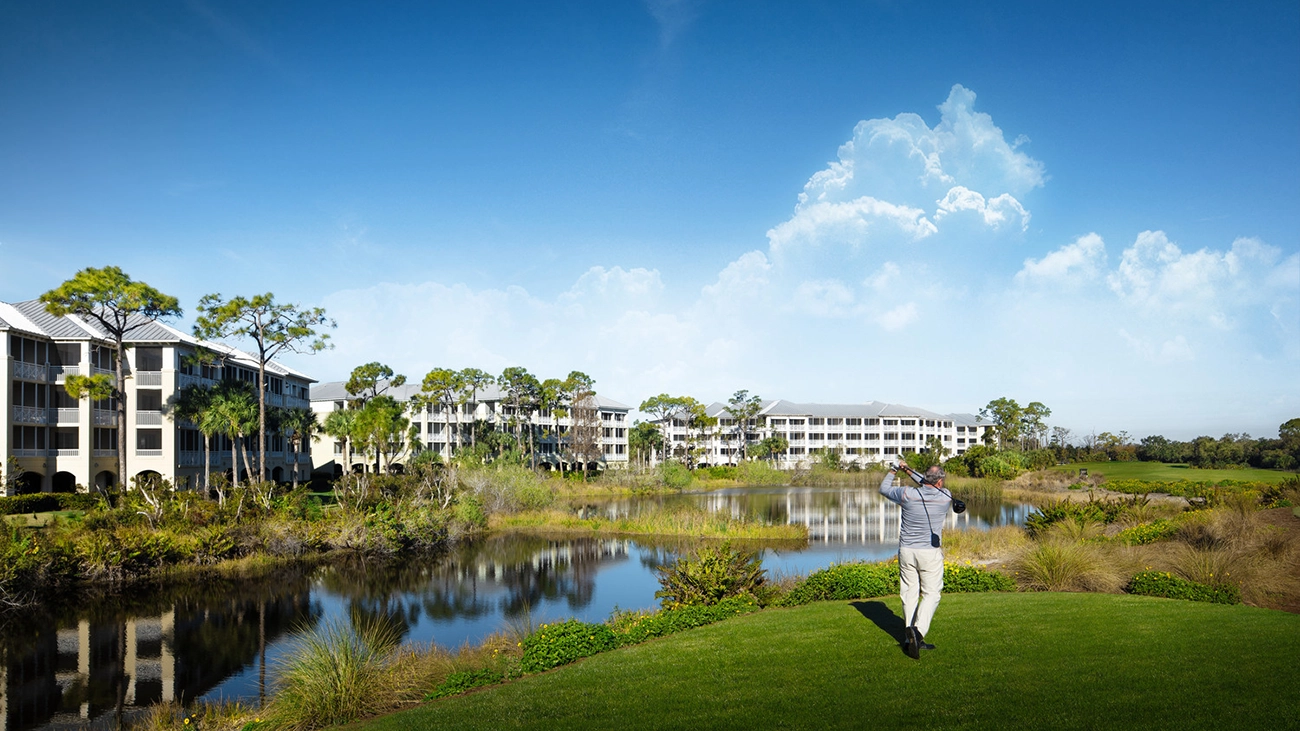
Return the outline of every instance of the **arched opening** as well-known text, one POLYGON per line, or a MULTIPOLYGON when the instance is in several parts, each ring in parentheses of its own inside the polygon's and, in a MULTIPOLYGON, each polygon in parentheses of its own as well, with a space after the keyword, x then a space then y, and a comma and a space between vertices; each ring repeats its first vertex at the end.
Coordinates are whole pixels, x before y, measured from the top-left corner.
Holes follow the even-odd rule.
POLYGON ((599 471, 600 466, 598 462, 593 461, 587 463, 587 472, 595 472, 599 471))
POLYGON ((336 463, 333 467, 333 476, 335 479, 343 477, 344 471, 343 466, 336 463))
POLYGON ((393 463, 388 465, 388 470, 389 474, 394 475, 400 475, 404 474, 404 466, 400 463, 393 463))
POLYGON ((271 472, 271 480, 278 483, 284 481, 284 471, 283 467, 276 466, 271 472))
POLYGON ((548 462, 543 462, 540 466, 544 472, 550 472, 553 470, 553 466, 548 462))
POLYGON ((351 470, 352 474, 365 474, 367 470, 367 465, 363 463, 354 463, 351 470))
POLYGON ((61 471, 55 473, 52 479, 52 492, 59 493, 72 493, 76 492, 76 477, 71 472, 61 471))
POLYGON ((164 478, 159 472, 152 470, 142 470, 136 474, 134 480, 137 482, 158 482, 164 478))
POLYGON ((104 470, 96 474, 94 481, 95 487, 101 490, 107 490, 113 487, 116 483, 116 476, 112 471, 104 470))
POLYGON ((241 469, 239 473, 239 478, 240 482, 245 483, 248 481, 248 471, 245 469, 241 469))
POLYGON ((23 473, 18 479, 15 489, 17 494, 29 494, 41 492, 43 477, 40 473, 32 472, 28 471, 23 473))

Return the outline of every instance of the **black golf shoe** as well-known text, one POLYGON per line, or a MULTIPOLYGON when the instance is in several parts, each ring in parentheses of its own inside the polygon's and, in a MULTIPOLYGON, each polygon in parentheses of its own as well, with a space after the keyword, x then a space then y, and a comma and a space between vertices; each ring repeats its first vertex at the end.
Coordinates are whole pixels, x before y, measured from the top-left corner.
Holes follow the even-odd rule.
POLYGON ((904 645, 904 649, 908 656, 914 659, 919 659, 922 641, 922 637, 915 627, 908 626, 905 631, 906 640, 904 645))

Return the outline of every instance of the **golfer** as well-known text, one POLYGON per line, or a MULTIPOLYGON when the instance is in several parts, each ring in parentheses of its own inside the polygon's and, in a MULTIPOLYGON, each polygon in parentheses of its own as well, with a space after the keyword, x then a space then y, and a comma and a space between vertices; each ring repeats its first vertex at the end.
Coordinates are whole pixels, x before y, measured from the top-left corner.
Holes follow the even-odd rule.
MULTIPOLYGON (((894 484, 897 468, 892 468, 882 482, 879 491, 886 498, 902 507, 898 559, 900 574, 900 591, 906 628, 903 648, 912 659, 919 659, 921 649, 935 649, 924 641, 939 601, 943 583, 944 567, 941 540, 943 523, 952 504, 952 497, 942 489, 945 472, 937 466, 932 466, 927 471, 920 486, 910 487, 894 484)), ((900 460, 899 466, 906 470, 908 465, 900 460)))

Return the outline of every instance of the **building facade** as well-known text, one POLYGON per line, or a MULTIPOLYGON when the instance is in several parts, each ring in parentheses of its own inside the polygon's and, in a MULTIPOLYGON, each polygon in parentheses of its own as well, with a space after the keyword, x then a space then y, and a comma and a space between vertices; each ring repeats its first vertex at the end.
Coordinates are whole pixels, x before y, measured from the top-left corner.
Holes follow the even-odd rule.
POLYGON ((787 440, 788 447, 772 459, 778 467, 791 468, 811 462, 824 452, 831 451, 839 454, 842 463, 862 465, 892 461, 900 456, 928 449, 936 438, 949 457, 962 454, 971 446, 981 443, 992 425, 970 414, 939 414, 915 407, 873 401, 865 404, 802 404, 781 400, 765 401, 757 417, 742 428, 731 415, 726 404, 715 402, 706 408, 707 415, 717 420, 717 425, 701 430, 691 429, 683 415, 673 418, 669 424, 655 422, 663 431, 672 455, 692 454, 698 465, 735 465, 741 456, 741 440, 751 447, 766 437, 777 435, 787 440))
MULTIPOLYGON (((17 468, 16 492, 70 492, 120 483, 116 461, 117 429, 127 429, 127 478, 156 473, 180 489, 199 487, 203 468, 203 436, 189 423, 172 419, 167 412, 177 391, 191 384, 211 386, 224 379, 256 383, 257 361, 252 355, 225 346, 204 342, 160 322, 146 321, 127 335, 126 425, 119 424, 115 401, 73 400, 63 387, 69 374, 114 374, 114 342, 91 321, 72 316, 56 317, 48 314, 39 300, 12 304, 0 302, 0 360, 5 387, 0 396, 4 424, 0 434, 0 458, 17 468), (214 365, 199 365, 192 357, 200 347, 219 356, 214 365)), ((267 407, 307 408, 311 378, 274 362, 267 365, 267 407)), ((284 437, 268 435, 267 478, 288 481, 296 469, 302 479, 310 475, 310 463, 291 452, 284 437)), ((232 469, 229 441, 219 436, 211 443, 211 468, 214 474, 232 469)))
MULTIPOLYGON (((569 409, 569 415, 558 417, 533 409, 524 409, 518 414, 506 395, 494 385, 467 395, 465 402, 449 409, 435 403, 419 407, 414 403, 421 387, 409 384, 389 388, 381 384, 384 394, 407 406, 406 416, 410 419, 417 435, 414 446, 393 460, 393 467, 397 468, 418 451, 430 450, 447 459, 455 449, 470 446, 472 429, 487 427, 503 431, 532 430, 539 465, 544 469, 601 469, 626 466, 628 458, 629 406, 595 394, 586 410, 569 409), (573 446, 578 432, 587 433, 591 453, 582 465, 573 456, 573 446)), ((319 383, 311 389, 311 407, 322 424, 331 412, 348 408, 357 396, 347 392, 344 382, 319 383)), ((337 476, 344 473, 345 444, 323 433, 313 442, 311 455, 317 474, 337 476)), ((362 471, 374 468, 353 449, 351 471, 362 471)))

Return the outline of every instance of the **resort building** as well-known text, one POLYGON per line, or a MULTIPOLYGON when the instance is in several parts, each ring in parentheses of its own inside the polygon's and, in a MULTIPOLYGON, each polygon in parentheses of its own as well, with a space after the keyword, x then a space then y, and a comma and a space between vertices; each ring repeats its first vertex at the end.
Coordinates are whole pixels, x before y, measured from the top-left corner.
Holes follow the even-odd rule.
POLYGON ((933 439, 946 450, 946 456, 960 455, 973 445, 981 443, 992 424, 969 414, 939 414, 915 407, 873 401, 865 404, 802 404, 781 400, 765 401, 758 415, 742 428, 731 415, 726 404, 715 402, 706 408, 707 415, 717 420, 717 425, 700 430, 690 428, 684 414, 673 417, 667 426, 656 420, 668 441, 670 455, 679 456, 691 455, 697 465, 735 465, 740 457, 742 437, 751 455, 753 445, 770 436, 782 436, 789 445, 772 460, 779 467, 790 468, 809 463, 824 452, 832 451, 839 454, 842 463, 863 465, 891 461, 902 455, 929 449, 933 439))
MULTIPOLYGON (((12 304, 0 302, 0 360, 5 387, 0 394, 0 412, 4 421, 0 436, 0 454, 7 484, 14 465, 17 473, 11 492, 70 492, 120 483, 116 458, 118 428, 127 429, 127 476, 159 475, 181 489, 198 487, 203 470, 203 437, 192 424, 171 418, 167 412, 176 392, 190 384, 211 386, 222 380, 257 381, 257 362, 254 356, 226 346, 204 342, 160 322, 147 321, 127 334, 126 425, 119 424, 115 400, 91 401, 71 399, 63 385, 70 374, 114 374, 114 342, 93 320, 48 314, 42 302, 35 300, 12 304), (197 363, 192 357, 200 348, 218 356, 210 365, 197 363)), ((267 367, 267 407, 307 408, 311 378, 272 361, 267 367)), ((301 479, 309 476, 311 465, 288 449, 283 436, 268 434, 267 479, 288 481, 296 469, 301 479)), ((215 474, 231 470, 230 441, 216 436, 211 443, 211 470, 215 474)), ((247 444, 256 451, 255 436, 247 444)))
MULTIPOLYGON (((565 415, 559 417, 527 406, 518 410, 497 386, 488 386, 474 393, 465 393, 465 402, 449 408, 438 404, 426 404, 418 408, 413 402, 421 390, 419 385, 407 384, 390 388, 381 381, 380 392, 408 406, 406 415, 414 427, 415 443, 392 461, 391 469, 400 470, 404 462, 418 451, 430 450, 447 459, 454 451, 471 446, 472 432, 479 434, 493 430, 520 435, 526 450, 530 429, 539 466, 544 469, 593 470, 625 466, 628 459, 629 406, 596 394, 586 406, 567 406, 565 415)), ((358 396, 346 392, 344 381, 320 383, 310 390, 311 407, 322 424, 331 412, 352 407, 358 396)), ((311 454, 316 473, 331 476, 343 475, 346 444, 321 433, 312 444, 311 454)), ((357 472, 373 469, 373 461, 352 449, 350 470, 357 472)))

